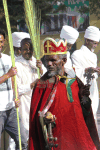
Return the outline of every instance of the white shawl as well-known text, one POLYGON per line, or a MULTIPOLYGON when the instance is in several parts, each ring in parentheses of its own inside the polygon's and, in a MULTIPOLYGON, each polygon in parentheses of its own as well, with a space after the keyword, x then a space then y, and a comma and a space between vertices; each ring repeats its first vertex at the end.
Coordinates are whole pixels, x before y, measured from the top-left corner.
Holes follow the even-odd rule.
MULTIPOLYGON (((73 65, 74 69, 75 67, 76 76, 78 76, 85 85, 86 83, 86 79, 84 76, 85 71, 84 73, 85 68, 92 67, 96 68, 97 66, 97 58, 96 54, 95 54, 89 50, 86 46, 82 45, 83 46, 79 49, 81 50, 76 50, 71 56, 72 61, 73 65)), ((95 78, 91 81, 90 92, 90 97, 92 101, 92 107, 95 120, 96 119, 96 115, 99 103, 99 95, 98 91, 97 82, 96 80, 98 77, 97 73, 94 73, 95 78)))

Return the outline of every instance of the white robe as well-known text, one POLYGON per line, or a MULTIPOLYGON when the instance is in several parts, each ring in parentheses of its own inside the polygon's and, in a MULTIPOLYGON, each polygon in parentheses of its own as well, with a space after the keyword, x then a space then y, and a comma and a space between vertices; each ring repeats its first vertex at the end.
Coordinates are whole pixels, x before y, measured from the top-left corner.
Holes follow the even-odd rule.
MULTIPOLYGON (((30 88, 30 84, 35 81, 38 77, 37 72, 36 62, 36 58, 32 57, 32 62, 30 59, 29 61, 24 59, 22 56, 18 56, 17 58, 15 55, 15 59, 16 63, 15 64, 17 68, 17 75, 16 77, 18 89, 19 94, 19 98, 21 102, 21 104, 19 108, 19 110, 22 120, 27 136, 27 141, 29 137, 29 118, 30 106, 32 93, 32 89, 30 88)), ((15 143, 13 139, 9 138, 9 146, 7 150, 15 150, 15 143)), ((44 68, 44 64, 43 66, 42 64, 43 74, 47 71, 45 67, 44 68)))
MULTIPOLYGON (((31 90, 30 84, 35 81, 38 77, 36 64, 36 60, 33 56, 32 58, 32 62, 31 60, 25 60, 21 55, 17 60, 15 66, 16 64, 17 69, 18 73, 17 71, 17 75, 16 77, 18 89, 19 96, 20 102, 21 100, 21 105, 19 107, 19 111, 21 115, 22 121, 25 128, 26 129, 27 137, 28 139, 29 134, 28 136, 29 126, 29 119, 30 107, 32 92, 32 88, 31 90)), ((44 73, 46 72, 44 71, 43 71, 44 73)))
MULTIPOLYGON (((84 77, 85 69, 85 68, 92 67, 96 68, 97 66, 97 58, 96 54, 95 54, 89 50, 86 46, 82 45, 82 47, 78 50, 75 51, 71 56, 72 61, 73 65, 73 66, 75 69, 76 76, 78 76, 85 85, 86 83, 86 78, 84 77)), ((96 80, 98 77, 97 73, 94 73, 95 78, 91 81, 90 92, 90 97, 92 101, 92 106, 94 117, 95 121, 96 119, 96 114, 98 109, 99 103, 99 95, 98 91, 97 82, 96 80)))

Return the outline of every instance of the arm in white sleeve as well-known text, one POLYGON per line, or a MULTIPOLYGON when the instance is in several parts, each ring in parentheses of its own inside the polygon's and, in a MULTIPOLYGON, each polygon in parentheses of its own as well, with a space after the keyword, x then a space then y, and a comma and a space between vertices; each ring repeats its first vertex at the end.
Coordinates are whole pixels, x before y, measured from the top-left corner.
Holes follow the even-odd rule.
POLYGON ((25 94, 29 91, 31 90, 30 83, 31 85, 30 81, 28 84, 23 84, 22 79, 23 81, 24 75, 23 77, 21 72, 23 72, 22 68, 20 64, 16 63, 17 71, 16 79, 17 83, 17 84, 19 95, 25 94))
POLYGON ((17 82, 17 84, 19 95, 25 94, 31 90, 30 83, 26 84, 22 84, 21 81, 21 77, 17 74, 16 78, 17 82))
POLYGON ((82 59, 81 61, 78 55, 78 58, 77 55, 74 55, 74 52, 71 56, 72 63, 73 67, 75 70, 76 76, 84 83, 86 83, 86 79, 84 78, 85 70, 85 69, 81 63, 82 59))

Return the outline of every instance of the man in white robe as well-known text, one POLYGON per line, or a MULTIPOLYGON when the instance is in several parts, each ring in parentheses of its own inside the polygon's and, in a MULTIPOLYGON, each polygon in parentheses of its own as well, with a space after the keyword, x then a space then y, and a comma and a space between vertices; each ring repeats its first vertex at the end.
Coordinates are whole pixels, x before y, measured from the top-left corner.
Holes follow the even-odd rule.
MULTIPOLYGON (((19 59, 21 55, 21 40, 23 40, 25 38, 30 38, 30 37, 29 33, 23 32, 13 32, 12 35, 13 44, 14 52, 15 60, 16 62, 18 58, 19 59)), ((14 140, 10 137, 9 138, 9 145, 8 150, 14 150, 15 148, 15 144, 14 140)))
POLYGON ((75 73, 72 67, 72 62, 70 58, 70 51, 73 45, 73 43, 74 45, 79 36, 79 32, 77 30, 70 26, 66 25, 64 25, 61 30, 60 37, 62 39, 67 40, 67 61, 65 65, 64 64, 65 72, 67 72, 72 78, 75 77, 75 73))
POLYGON ((85 39, 85 43, 80 49, 75 51, 71 56, 72 61, 73 65, 73 66, 75 69, 76 74, 81 80, 85 85, 86 83, 86 77, 84 77, 84 74, 87 69, 87 72, 90 67, 91 67, 92 70, 95 78, 91 81, 90 86, 90 98, 92 101, 92 108, 94 116, 94 118, 96 122, 97 125, 97 116, 96 116, 99 104, 99 96, 97 84, 96 78, 97 80, 98 76, 97 72, 99 72, 99 68, 97 66, 97 58, 96 54, 93 53, 94 49, 96 48, 99 41, 100 36, 100 32, 98 28, 93 26, 90 26, 86 29, 84 37, 85 39))
MULTIPOLYGON (((34 86, 34 81, 38 78, 37 69, 37 65, 38 65, 35 58, 31 55, 33 55, 33 49, 31 41, 31 39, 26 38, 21 41, 21 51, 22 57, 21 55, 19 59, 17 59, 16 66, 18 70, 16 78, 18 87, 19 98, 21 102, 21 104, 19 108, 19 111, 21 115, 22 119, 22 121, 24 125, 27 135, 27 140, 29 137, 29 119, 30 105, 32 93, 32 89, 34 86)), ((43 66, 41 63, 40 69, 39 67, 40 72, 40 74, 43 66)), ((40 63, 39 64, 40 66, 40 63)))

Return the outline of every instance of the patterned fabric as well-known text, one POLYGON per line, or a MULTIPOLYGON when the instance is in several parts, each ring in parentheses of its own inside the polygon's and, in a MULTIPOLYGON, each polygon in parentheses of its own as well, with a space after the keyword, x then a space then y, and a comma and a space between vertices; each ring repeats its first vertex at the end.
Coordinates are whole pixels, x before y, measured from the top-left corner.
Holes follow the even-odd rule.
MULTIPOLYGON (((11 90, 11 83, 10 78, 1 84, 0 85, 0 91, 7 91, 11 90)), ((7 73, 10 68, 9 69, 9 65, 4 65, 1 57, 0 62, 0 76, 1 76, 7 73)))
POLYGON ((52 91, 49 96, 45 106, 43 110, 42 111, 44 115, 50 108, 54 100, 57 89, 58 80, 57 80, 55 85, 52 91))
MULTIPOLYGON (((13 98, 13 94, 12 85, 11 78, 10 78, 1 84, 0 85, 0 111, 3 111, 8 110, 15 106, 13 98)), ((8 72, 12 65, 11 61, 11 57, 5 54, 1 54, 0 63, 0 76, 2 76, 8 72)))

